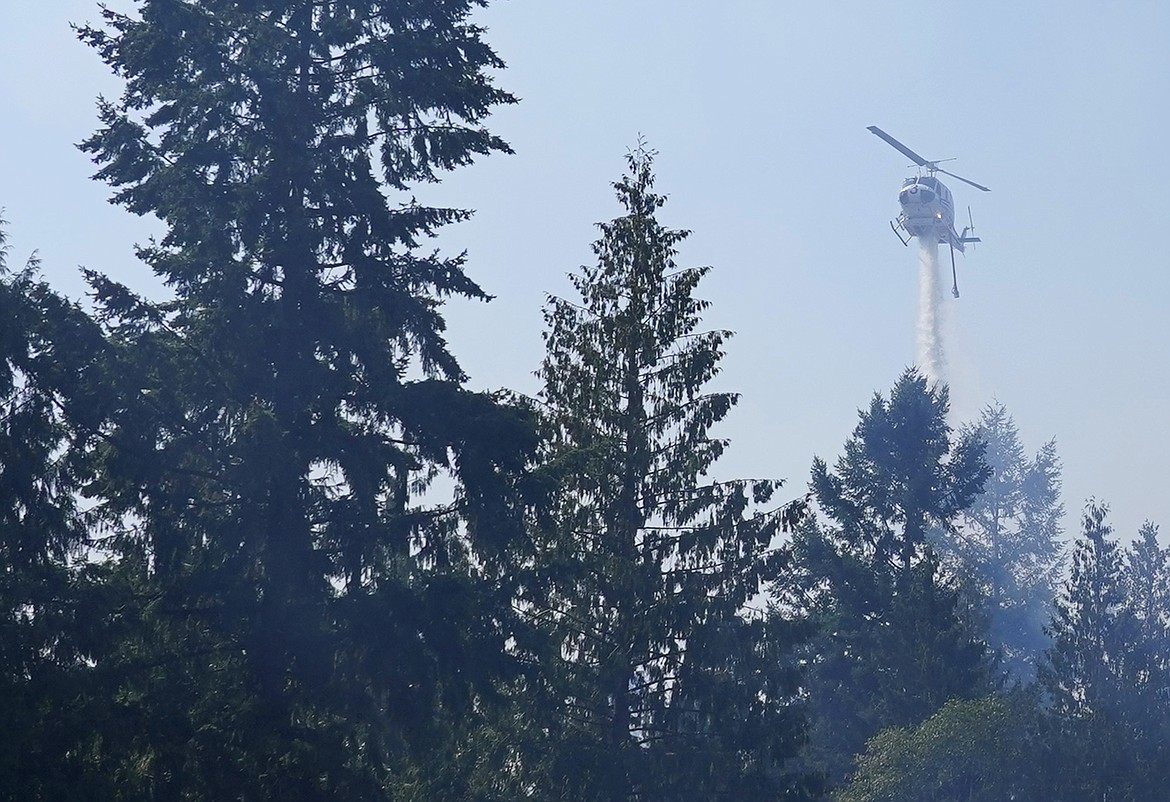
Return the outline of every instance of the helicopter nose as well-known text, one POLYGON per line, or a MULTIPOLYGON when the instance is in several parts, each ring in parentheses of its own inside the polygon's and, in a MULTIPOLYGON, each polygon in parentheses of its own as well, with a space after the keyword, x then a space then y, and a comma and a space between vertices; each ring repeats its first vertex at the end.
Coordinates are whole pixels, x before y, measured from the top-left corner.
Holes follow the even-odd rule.
POLYGON ((935 192, 916 184, 901 190, 899 200, 904 204, 914 204, 927 203, 933 201, 935 192))

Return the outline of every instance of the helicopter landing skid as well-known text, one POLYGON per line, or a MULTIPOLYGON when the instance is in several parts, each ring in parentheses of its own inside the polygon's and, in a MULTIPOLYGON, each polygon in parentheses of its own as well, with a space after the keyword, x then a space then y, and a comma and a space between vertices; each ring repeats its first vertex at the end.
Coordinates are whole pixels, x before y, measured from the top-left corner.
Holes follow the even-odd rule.
POLYGON ((890 225, 892 230, 904 246, 908 247, 909 243, 909 237, 905 238, 904 239, 898 230, 898 227, 894 221, 890 221, 890 225))

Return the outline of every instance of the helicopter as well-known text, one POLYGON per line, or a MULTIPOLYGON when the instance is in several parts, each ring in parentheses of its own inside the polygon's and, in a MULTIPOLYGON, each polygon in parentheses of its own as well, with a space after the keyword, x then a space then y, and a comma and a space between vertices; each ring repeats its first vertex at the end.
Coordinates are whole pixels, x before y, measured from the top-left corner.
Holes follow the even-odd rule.
POLYGON ((962 254, 967 244, 982 241, 974 235, 973 220, 968 206, 969 224, 961 233, 956 231, 954 223, 954 204, 951 192, 934 174, 941 173, 964 182, 982 191, 989 192, 989 188, 940 168, 938 163, 949 160, 930 161, 925 159, 876 126, 869 126, 868 130, 909 158, 920 168, 918 174, 903 181, 899 194, 901 212, 896 220, 889 224, 904 246, 908 246, 910 238, 917 237, 922 241, 950 244, 953 284, 952 293, 955 298, 959 297, 954 254, 956 249, 962 254))

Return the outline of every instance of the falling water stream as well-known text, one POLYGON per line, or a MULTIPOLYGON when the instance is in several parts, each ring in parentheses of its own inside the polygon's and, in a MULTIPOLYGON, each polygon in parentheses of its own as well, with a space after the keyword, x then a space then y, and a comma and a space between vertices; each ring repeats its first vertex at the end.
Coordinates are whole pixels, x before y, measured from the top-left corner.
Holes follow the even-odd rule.
POLYGON ((916 335, 916 365, 932 383, 945 381, 945 356, 943 339, 942 302, 942 292, 937 243, 928 238, 919 237, 919 296, 916 335))

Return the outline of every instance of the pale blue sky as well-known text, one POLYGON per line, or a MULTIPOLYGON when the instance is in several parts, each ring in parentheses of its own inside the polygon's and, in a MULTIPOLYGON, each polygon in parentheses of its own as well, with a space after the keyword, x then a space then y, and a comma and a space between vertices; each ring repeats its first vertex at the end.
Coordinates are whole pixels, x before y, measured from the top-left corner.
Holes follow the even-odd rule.
MULTIPOLYGON (((536 388, 543 294, 568 291, 564 273, 589 258, 595 223, 618 213, 608 183, 621 174, 623 154, 641 132, 658 151, 658 187, 672 197, 663 215, 668 224, 693 229, 679 262, 715 266, 700 292, 713 301, 709 323, 736 331, 719 385, 744 395, 722 432, 734 440, 720 474, 788 477, 793 494, 802 492, 814 453, 833 460, 874 390, 886 391, 914 356, 917 255, 897 242, 888 227, 907 160, 864 129, 877 124, 928 158, 959 157, 947 168, 993 188, 987 194, 950 181, 960 209, 970 204, 983 245, 959 261, 961 300, 950 300, 947 348, 957 421, 971 419, 992 398, 1008 405, 1029 451, 1054 436, 1064 463, 1065 501, 1072 522, 1089 494, 1110 502, 1118 529, 1128 537, 1146 517, 1170 527, 1166 464, 1170 448, 1170 323, 1167 318, 1170 159, 1165 143, 1170 102, 1170 3, 798 3, 735 0, 504 0, 480 14, 490 41, 509 65, 498 80, 524 100, 496 114, 494 126, 516 149, 418 192, 426 201, 477 208, 476 219, 443 232, 440 247, 470 251, 470 273, 498 298, 489 305, 455 304, 448 309, 452 346, 477 387, 536 388)), ((71 146, 94 128, 93 97, 119 90, 95 56, 74 40, 66 24, 98 17, 90 0, 8 0, 0 13, 0 207, 5 207, 13 265, 38 248, 50 281, 73 296, 82 291, 75 267, 83 263, 139 287, 151 283, 130 252, 152 227, 105 203, 106 188, 87 180, 92 165, 71 146)))

